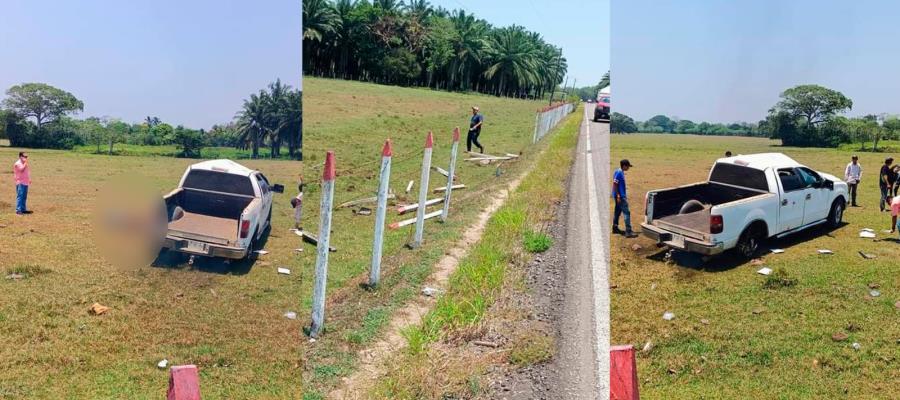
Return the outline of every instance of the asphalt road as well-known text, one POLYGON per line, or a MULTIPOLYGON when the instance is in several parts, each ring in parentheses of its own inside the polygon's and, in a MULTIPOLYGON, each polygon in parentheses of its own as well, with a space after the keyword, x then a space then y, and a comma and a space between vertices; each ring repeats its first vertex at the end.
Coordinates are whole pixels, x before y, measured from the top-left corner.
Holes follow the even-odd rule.
POLYGON ((593 107, 587 103, 579 137, 576 158, 570 183, 566 231, 566 267, 560 320, 560 335, 558 345, 558 387, 560 398, 579 399, 607 399, 609 395, 609 243, 609 198, 610 194, 609 147, 609 124, 592 122, 593 107))

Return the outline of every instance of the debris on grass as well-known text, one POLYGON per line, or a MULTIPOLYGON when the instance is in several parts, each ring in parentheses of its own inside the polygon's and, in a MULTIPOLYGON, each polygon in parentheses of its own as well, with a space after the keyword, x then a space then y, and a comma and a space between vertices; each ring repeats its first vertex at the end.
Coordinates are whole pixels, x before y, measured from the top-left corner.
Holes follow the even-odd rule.
POLYGON ((880 288, 880 285, 877 283, 872 282, 867 285, 867 287, 870 289, 876 289, 880 288))
POLYGON ((264 250, 257 250, 253 252, 259 255, 265 255, 269 253, 268 251, 264 250))
POLYGON ((302 252, 305 251, 301 248, 295 248, 294 251, 297 252, 302 252))
MULTIPOLYGON (((349 201, 341 204, 334 208, 338 209, 349 207, 361 204, 377 202, 378 198, 377 196, 370 197, 349 201)), ((392 199, 396 196, 392 193, 387 195, 387 199, 392 199)))
POLYGON ((877 290, 872 289, 869 293, 870 296, 875 297, 879 297, 881 293, 877 290))
POLYGON ((849 335, 843 332, 835 332, 831 337, 833 341, 838 342, 843 341, 849 338, 849 335))
POLYGON ((751 265, 757 266, 764 265, 764 260, 760 258, 756 258, 751 261, 751 265))
POLYGON ((477 346, 495 348, 499 347, 499 344, 495 342, 487 341, 476 340, 472 342, 472 343, 477 346))
POLYGON ((758 274, 765 275, 769 275, 771 274, 773 270, 771 268, 765 267, 757 271, 758 274))
POLYGON ((292 320, 296 320, 297 318, 297 314, 295 313, 297 312, 289 311, 283 314, 285 318, 292 320))
POLYGON ((651 290, 655 290, 657 286, 657 284, 656 283, 652 283, 650 287, 651 290))
POLYGON ((818 252, 820 254, 833 254, 833 252, 831 250, 827 249, 819 249, 818 252))
POLYGON ((110 309, 109 307, 101 305, 100 303, 95 303, 89 308, 89 313, 93 315, 102 315, 109 311, 110 309))
POLYGON ((865 232, 869 232, 873 233, 875 232, 874 229, 870 228, 862 228, 861 231, 865 232))
POLYGON ((414 184, 414 180, 410 180, 406 188, 405 192, 408 193, 410 192, 414 184))
POLYGON ((430 287, 426 287, 422 289, 422 294, 428 297, 434 297, 442 292, 440 289, 430 287))
POLYGON ((866 231, 864 230, 859 232, 859 237, 864 238, 876 238, 877 235, 872 231, 866 231))
POLYGON ((771 252, 775 254, 780 254, 785 252, 785 250, 781 249, 771 249, 771 252))
POLYGON ((365 207, 361 207, 357 210, 353 210, 356 215, 360 215, 367 216, 372 214, 372 210, 369 208, 365 207))
POLYGON ((167 359, 163 359, 157 363, 157 367, 160 369, 164 369, 167 368, 168 364, 169 361, 167 359))
POLYGON ((8 275, 7 274, 6 279, 11 280, 19 280, 24 278, 25 276, 21 274, 16 273, 12 273, 8 275))
POLYGON ((631 249, 636 252, 639 251, 643 248, 640 244, 636 243, 634 243, 633 245, 632 243, 631 249))
POLYGON ((664 313, 662 318, 667 321, 670 321, 674 319, 675 318, 675 314, 671 312, 668 311, 664 312, 664 313))
POLYGON ((282 274, 290 275, 291 274, 291 270, 287 268, 279 267, 277 269, 277 273, 282 274))
POLYGON ((856 342, 855 341, 852 345, 852 347, 856 350, 860 350, 861 348, 861 347, 860 343, 856 342))
POLYGON ((864 258, 865 259, 873 259, 877 258, 877 255, 868 253, 864 253, 863 251, 859 251, 860 256, 864 258))
POLYGON ((650 352, 653 348, 654 347, 653 342, 648 340, 644 346, 643 347, 642 352, 646 353, 650 352))
POLYGON ((704 325, 709 325, 710 323, 711 322, 707 319, 702 319, 701 318, 700 323, 704 325))
POLYGON ((751 310, 752 314, 757 315, 764 313, 767 310, 763 307, 756 307, 751 310))

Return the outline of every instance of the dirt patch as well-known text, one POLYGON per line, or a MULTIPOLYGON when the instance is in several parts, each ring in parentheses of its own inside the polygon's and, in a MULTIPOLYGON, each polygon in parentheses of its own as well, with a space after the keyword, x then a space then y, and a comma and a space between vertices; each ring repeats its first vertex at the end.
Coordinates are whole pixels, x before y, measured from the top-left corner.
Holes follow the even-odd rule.
MULTIPOLYGON (((434 303, 434 298, 420 296, 396 312, 389 324, 385 336, 370 347, 359 352, 358 371, 343 380, 343 386, 330 393, 329 397, 339 399, 363 399, 373 381, 384 371, 381 367, 391 354, 404 347, 406 343, 402 333, 404 328, 421 323, 422 319, 434 303)), ((490 216, 503 205, 510 193, 516 189, 523 178, 527 175, 526 171, 509 183, 507 187, 499 192, 477 218, 476 222, 465 231, 462 238, 437 264, 433 272, 426 281, 424 285, 441 288, 445 287, 450 276, 471 247, 480 240, 490 216)))

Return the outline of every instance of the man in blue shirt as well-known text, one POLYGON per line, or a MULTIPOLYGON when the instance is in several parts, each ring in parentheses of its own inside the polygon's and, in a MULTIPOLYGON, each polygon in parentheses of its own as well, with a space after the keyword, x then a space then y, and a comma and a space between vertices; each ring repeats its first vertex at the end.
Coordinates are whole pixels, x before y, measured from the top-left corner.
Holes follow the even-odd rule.
POLYGON ((620 168, 614 172, 611 192, 615 202, 613 225, 613 234, 620 234, 624 233, 618 227, 619 216, 624 214, 624 222, 625 228, 624 235, 630 239, 637 236, 632 230, 629 206, 628 206, 625 176, 624 172, 629 170, 632 165, 627 159, 620 160, 620 168))
POLYGON ((473 105, 472 110, 473 115, 470 121, 470 126, 467 137, 467 152, 471 152, 472 145, 473 143, 479 148, 481 153, 484 153, 484 147, 478 142, 478 138, 480 134, 481 128, 483 121, 483 116, 479 112, 479 107, 473 105))

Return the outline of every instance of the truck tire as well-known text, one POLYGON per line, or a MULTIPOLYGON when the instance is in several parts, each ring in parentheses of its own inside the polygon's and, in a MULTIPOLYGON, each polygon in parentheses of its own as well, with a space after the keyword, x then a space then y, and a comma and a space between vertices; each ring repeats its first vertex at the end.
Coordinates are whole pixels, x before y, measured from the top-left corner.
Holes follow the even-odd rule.
POLYGON ((751 259, 755 257, 759 250, 761 242, 764 238, 763 235, 758 228, 752 224, 750 227, 746 228, 740 237, 734 249, 739 256, 746 259, 751 259))
POLYGON ((827 224, 831 229, 837 228, 841 225, 844 208, 844 201, 842 198, 838 198, 833 202, 832 206, 828 216, 828 220, 827 224))
POLYGON ((693 200, 689 200, 683 204, 678 214, 686 214, 703 210, 705 208, 704 204, 699 201, 695 199, 691 199, 693 200))

